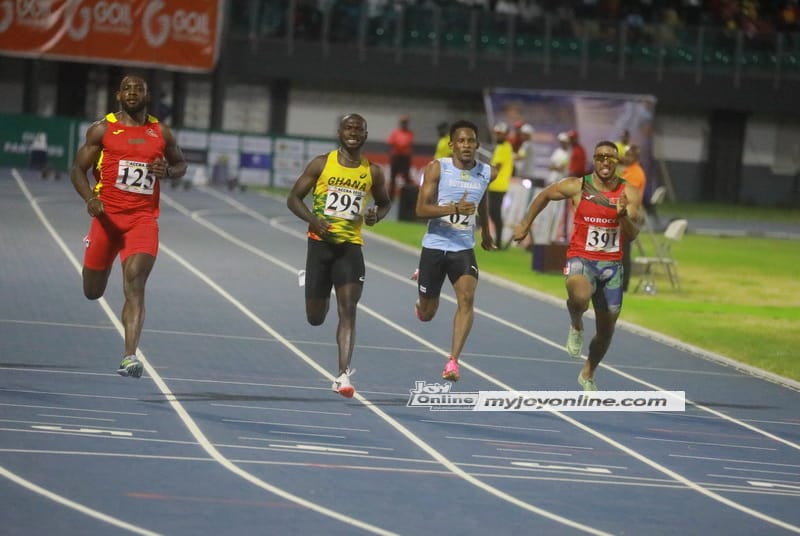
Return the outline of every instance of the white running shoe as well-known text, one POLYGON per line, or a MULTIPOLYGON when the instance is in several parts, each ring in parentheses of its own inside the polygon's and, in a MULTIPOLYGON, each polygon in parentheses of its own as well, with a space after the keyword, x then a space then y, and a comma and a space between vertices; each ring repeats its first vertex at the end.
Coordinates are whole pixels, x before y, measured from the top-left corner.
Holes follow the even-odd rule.
POLYGON ((332 385, 332 390, 337 393, 347 398, 351 398, 354 396, 355 390, 350 381, 350 376, 354 374, 355 371, 348 368, 345 372, 339 375, 334 381, 332 385))
POLYGON ((583 343, 583 331, 576 330, 570 325, 568 337, 566 344, 566 350, 569 356, 576 359, 580 359, 583 343))

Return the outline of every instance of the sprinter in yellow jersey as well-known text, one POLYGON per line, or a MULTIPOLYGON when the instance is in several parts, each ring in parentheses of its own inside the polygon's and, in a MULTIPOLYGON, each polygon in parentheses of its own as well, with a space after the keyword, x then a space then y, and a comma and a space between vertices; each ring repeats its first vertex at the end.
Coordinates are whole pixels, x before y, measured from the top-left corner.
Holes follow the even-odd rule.
POLYGON ((381 168, 361 156, 361 150, 367 138, 367 124, 362 116, 352 113, 341 118, 338 129, 339 149, 320 155, 311 160, 295 183, 288 197, 287 206, 297 216, 308 223, 308 245, 305 275, 305 292, 307 321, 314 326, 322 325, 329 309, 331 288, 335 289, 339 319, 337 334, 339 371, 332 387, 333 391, 350 398, 355 392, 349 378, 351 373, 350 363, 354 346, 357 305, 362 293, 365 276, 365 266, 362 251, 362 223, 372 226, 385 217, 392 206, 381 168), (303 200, 313 190, 313 205, 310 209, 303 200), (375 205, 367 208, 370 197, 375 205))

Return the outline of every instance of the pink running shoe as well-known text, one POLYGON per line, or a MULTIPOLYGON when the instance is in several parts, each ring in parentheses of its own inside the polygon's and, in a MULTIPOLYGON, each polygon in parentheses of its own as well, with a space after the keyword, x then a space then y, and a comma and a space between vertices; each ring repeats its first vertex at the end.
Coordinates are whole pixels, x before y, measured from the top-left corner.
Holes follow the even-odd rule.
POLYGON ((332 385, 332 390, 337 393, 347 398, 351 398, 354 396, 355 390, 350 381, 350 377, 355 371, 348 368, 345 372, 339 375, 334 381, 332 385))
POLYGON ((455 382, 459 380, 460 376, 459 367, 454 357, 450 356, 448 360, 442 373, 442 377, 443 379, 455 382))

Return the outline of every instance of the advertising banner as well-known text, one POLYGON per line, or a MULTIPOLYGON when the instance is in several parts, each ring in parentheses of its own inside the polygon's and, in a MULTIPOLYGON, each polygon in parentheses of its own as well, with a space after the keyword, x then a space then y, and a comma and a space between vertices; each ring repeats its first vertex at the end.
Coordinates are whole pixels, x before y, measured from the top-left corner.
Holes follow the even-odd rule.
POLYGON ((175 70, 207 72, 213 69, 217 59, 223 14, 223 0, 80 0, 16 1, 0 1, 0 53, 27 57, 145 67, 157 67, 175 70))
POLYGON ((273 186, 278 187, 291 187, 302 172, 306 163, 305 142, 301 139, 294 139, 277 137, 274 143, 273 166, 273 186))
POLYGON ((239 167, 239 136, 234 134, 217 133, 212 132, 209 137, 208 165, 211 170, 211 183, 217 185, 226 184, 238 175, 239 167))
POLYGON ((204 131, 180 130, 175 132, 178 146, 182 149, 183 154, 188 165, 184 179, 198 185, 203 185, 209 183, 209 176, 207 164, 208 160, 209 137, 209 133, 204 131))
POLYGON ((39 117, 30 115, 12 114, 0 114, 0 166, 9 167, 28 167, 31 159, 31 147, 37 137, 45 144, 47 155, 47 165, 54 169, 61 170, 68 170, 76 145, 72 127, 74 122, 64 118, 54 117, 39 117))
POLYGON ((626 129, 630 134, 630 143, 637 144, 641 150, 641 163, 648 176, 655 173, 652 164, 652 143, 656 98, 651 95, 559 91, 496 88, 491 88, 484 91, 486 111, 491 125, 499 121, 505 121, 512 129, 525 123, 531 124, 535 130, 534 139, 537 151, 543 165, 547 165, 550 154, 559 146, 557 139, 559 133, 573 130, 577 132, 581 143, 589 155, 597 142, 604 140, 615 141, 620 139, 626 129))
POLYGON ((239 170, 239 179, 240 183, 245 184, 267 186, 271 184, 272 156, 272 138, 264 136, 243 135, 241 138, 239 170))

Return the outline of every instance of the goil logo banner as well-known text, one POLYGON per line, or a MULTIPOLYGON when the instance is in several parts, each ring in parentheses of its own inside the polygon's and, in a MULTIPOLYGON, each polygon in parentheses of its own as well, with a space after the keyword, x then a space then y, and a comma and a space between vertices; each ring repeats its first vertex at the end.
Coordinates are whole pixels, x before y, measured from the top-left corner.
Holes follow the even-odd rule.
POLYGON ((211 71, 217 61, 224 0, 0 0, 0 53, 7 55, 73 60, 84 62, 153 67, 189 71, 211 71))

